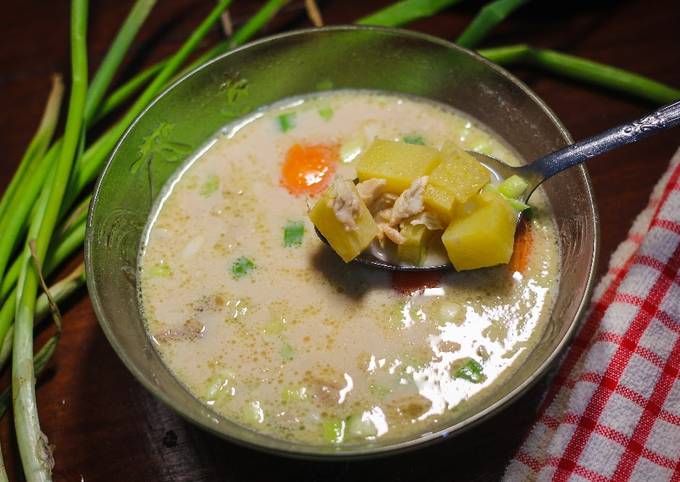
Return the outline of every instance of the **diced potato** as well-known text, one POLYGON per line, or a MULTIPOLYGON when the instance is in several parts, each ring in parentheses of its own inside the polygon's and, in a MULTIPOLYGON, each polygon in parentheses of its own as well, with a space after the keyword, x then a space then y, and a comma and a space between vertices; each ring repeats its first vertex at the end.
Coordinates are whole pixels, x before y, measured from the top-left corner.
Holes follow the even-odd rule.
POLYGON ((414 225, 406 224, 400 233, 406 238, 406 241, 398 246, 397 251, 397 256, 399 260, 416 266, 422 263, 426 255, 428 243, 432 232, 423 225, 414 225))
POLYGON ((441 160, 441 155, 438 150, 428 146, 377 139, 369 147, 359 158, 357 162, 357 172, 360 182, 372 178, 381 178, 386 180, 385 189, 390 192, 400 193, 408 188, 414 180, 431 173, 441 160))
POLYGON ((429 178, 429 183, 434 186, 442 188, 453 194, 458 203, 464 203, 490 181, 490 172, 472 156, 461 149, 451 142, 447 142, 442 148, 442 154, 443 160, 432 172, 429 178))
POLYGON ((444 223, 448 223, 451 219, 452 212, 456 199, 454 195, 447 189, 437 186, 428 183, 423 194, 423 201, 426 209, 436 214, 444 223))
POLYGON ((516 214, 505 199, 498 193, 488 191, 476 195, 471 201, 476 206, 469 213, 453 220, 442 236, 442 241, 455 268, 459 271, 488 267, 509 262, 513 251, 514 238, 516 223, 516 214))
MULTIPOLYGON (((378 228, 366 205, 359 198, 360 208, 355 220, 357 226, 357 230, 347 230, 344 224, 338 220, 332 207, 332 203, 335 196, 333 187, 331 187, 324 194, 309 213, 309 217, 318 230, 326 239, 332 248, 345 262, 349 262, 362 252, 378 234, 378 228)), ((356 187, 352 184, 351 188, 357 196, 356 187)))

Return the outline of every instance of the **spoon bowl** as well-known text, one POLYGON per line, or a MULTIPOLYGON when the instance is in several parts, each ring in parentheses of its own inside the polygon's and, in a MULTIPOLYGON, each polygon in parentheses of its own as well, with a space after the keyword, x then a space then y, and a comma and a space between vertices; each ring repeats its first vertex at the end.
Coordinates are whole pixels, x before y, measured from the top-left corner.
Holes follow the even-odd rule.
MULTIPOLYGON (((560 149, 523 166, 514 167, 492 157, 473 151, 466 151, 493 173, 498 180, 506 179, 514 175, 521 177, 528 185, 517 199, 524 204, 541 183, 564 170, 578 165, 586 160, 604 153, 634 142, 680 124, 680 101, 677 102, 664 106, 644 117, 618 126, 560 149)), ((351 261, 381 269, 396 271, 432 271, 454 269, 450 263, 422 266, 417 266, 392 262, 377 258, 366 250, 351 261)), ((315 227, 317 235, 325 244, 329 243, 315 227)), ((521 212, 516 219, 521 218, 521 212)))

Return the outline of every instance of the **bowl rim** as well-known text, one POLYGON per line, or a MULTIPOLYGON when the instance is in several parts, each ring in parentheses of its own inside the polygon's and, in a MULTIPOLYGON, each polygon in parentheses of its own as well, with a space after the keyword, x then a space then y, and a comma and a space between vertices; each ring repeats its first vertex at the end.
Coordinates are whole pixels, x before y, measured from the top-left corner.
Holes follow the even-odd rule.
POLYGON ((567 143, 574 143, 571 135, 556 115, 537 94, 519 79, 502 67, 488 60, 477 53, 435 36, 406 29, 398 28, 356 25, 335 25, 318 28, 297 29, 265 37, 233 49, 192 69, 179 77, 155 97, 134 119, 117 142, 96 182, 88 211, 84 249, 84 259, 88 292, 98 322, 111 346, 126 367, 145 388, 180 416, 203 429, 233 443, 258 450, 294 458, 325 460, 341 460, 383 457, 426 446, 462 433, 486 421, 517 400, 545 375, 558 357, 562 354, 582 323, 590 302, 595 280, 600 248, 600 221, 591 178, 584 164, 577 167, 585 181, 593 227, 592 256, 588 270, 585 290, 574 317, 559 343, 534 372, 510 392, 484 409, 443 429, 411 439, 380 446, 350 446, 337 451, 318 451, 325 446, 295 444, 249 429, 257 436, 271 443, 254 443, 217 430, 192 414, 185 413, 176 407, 172 399, 156 387, 127 356, 125 348, 118 343, 102 306, 95 281, 95 270, 92 260, 94 230, 92 226, 94 211, 99 199, 102 183, 121 146, 149 110, 179 84, 210 65, 238 52, 291 37, 330 32, 375 31, 439 45, 466 55, 483 64, 514 84, 545 113, 567 143), (294 448, 305 448, 302 450, 290 450, 294 448))

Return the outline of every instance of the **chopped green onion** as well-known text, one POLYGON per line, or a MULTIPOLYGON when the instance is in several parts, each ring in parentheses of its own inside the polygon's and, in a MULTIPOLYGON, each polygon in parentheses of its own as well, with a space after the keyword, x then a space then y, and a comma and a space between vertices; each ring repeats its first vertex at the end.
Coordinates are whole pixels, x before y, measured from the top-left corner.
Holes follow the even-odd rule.
POLYGON ((204 197, 208 197, 219 189, 220 184, 220 180, 217 175, 212 174, 208 178, 202 185, 200 191, 200 195, 204 197))
POLYGON ((168 278, 172 275, 172 271, 169 265, 165 263, 157 263, 150 268, 149 273, 152 277, 168 278))
POLYGON ((283 133, 287 132, 291 130, 295 127, 295 113, 285 113, 277 116, 277 121, 279 128, 283 133))
POLYGON ((232 265, 231 269, 232 275, 234 279, 239 279, 243 277, 252 271, 255 267, 254 262, 250 259, 246 257, 242 256, 237 259, 232 265))
POLYGON ((318 109, 318 113, 320 117, 322 117, 324 120, 329 121, 333 116, 334 112, 332 108, 330 107, 323 107, 318 109))
POLYGON ((525 191, 528 187, 528 182, 521 177, 517 175, 513 175, 501 182, 498 187, 498 191, 503 195, 507 197, 516 199, 520 197, 525 191))
POLYGON ((365 412, 358 415, 351 415, 347 420, 346 429, 348 436, 356 438, 362 438, 373 437, 377 435, 377 428, 370 418, 370 412, 365 412))
POLYGON ((283 389, 281 394, 281 398, 284 403, 303 401, 307 399, 308 395, 306 387, 302 386, 293 386, 291 387, 287 387, 283 389))
POLYGON ((284 247, 298 247, 302 245, 305 230, 303 221, 289 221, 284 228, 284 247))
POLYGON ((363 148, 363 142, 356 138, 354 138, 342 144, 340 150, 340 157, 343 163, 350 163, 359 156, 363 148))
POLYGON ((502 196, 515 211, 521 212, 530 208, 530 206, 512 197, 509 197, 504 194, 500 192, 498 188, 489 184, 483 187, 483 191, 487 191, 494 192, 502 196))
POLYGON ((403 142, 410 144, 421 145, 425 145, 425 142, 422 136, 418 135, 408 135, 402 137, 403 142))
POLYGON ((243 410, 243 415, 246 421, 253 424, 260 424, 264 422, 265 418, 265 414, 263 409, 259 401, 254 401, 247 403, 243 410))
POLYGON ((293 359, 294 355, 294 351, 293 347, 289 344, 284 342, 281 347, 279 352, 282 358, 285 362, 291 361, 293 359))
POLYGON ((321 424, 322 437, 326 442, 334 444, 338 444, 343 442, 345 437, 346 424, 345 420, 332 420, 330 421, 326 421, 321 424))
POLYGON ((473 383, 480 383, 485 382, 487 378, 483 371, 482 365, 473 359, 468 359, 463 366, 459 367, 454 373, 454 378, 459 379, 463 379, 473 383))

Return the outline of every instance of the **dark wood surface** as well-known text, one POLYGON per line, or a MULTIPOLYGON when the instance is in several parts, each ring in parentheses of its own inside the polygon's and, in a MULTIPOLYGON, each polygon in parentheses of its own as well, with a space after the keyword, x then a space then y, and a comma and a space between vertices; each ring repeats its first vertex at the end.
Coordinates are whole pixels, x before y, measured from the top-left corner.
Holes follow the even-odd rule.
MULTIPOLYGON (((40 382, 38 398, 43 430, 55 447, 55 480, 150 481, 159 480, 186 481, 221 480, 234 481, 381 480, 392 481, 497 480, 533 420, 544 386, 545 380, 502 413, 460 437, 416 452, 375 461, 327 463, 292 460, 268 455, 226 443, 191 426, 150 396, 137 382, 118 359, 99 328, 85 293, 66 311, 63 338, 49 372, 40 382)), ((521 42, 559 49, 641 73, 680 87, 680 7, 676 0, 533 2, 502 24, 484 46, 521 42)), ((68 73, 68 0, 11 0, 4 3, 0 26, 0 189, 6 184, 40 118, 52 72, 68 73)), ((636 214, 643 208, 654 185, 680 142, 677 129, 605 156, 589 163, 601 216, 602 246, 599 268, 602 273, 614 248, 622 241, 636 214)), ((533 70, 513 69, 554 111, 577 139, 650 111, 653 105, 583 85, 567 82, 533 70)), ((175 50, 214 2, 203 0, 160 0, 126 64, 126 74, 175 50)), ((89 33, 91 67, 96 67, 132 1, 93 0, 89 33)), ((411 28, 454 40, 482 3, 469 0, 433 18, 416 22, 411 28)), ((320 2, 327 23, 346 23, 389 2, 369 0, 330 0, 320 2)), ((2 447, 12 480, 22 478, 9 416, 0 421, 2 447)), ((270 32, 309 25, 299 2, 292 2, 283 14, 266 29, 270 32)), ((235 0, 232 15, 237 23, 243 21, 261 2, 235 0)), ((205 43, 205 47, 220 37, 216 29, 205 43)))

